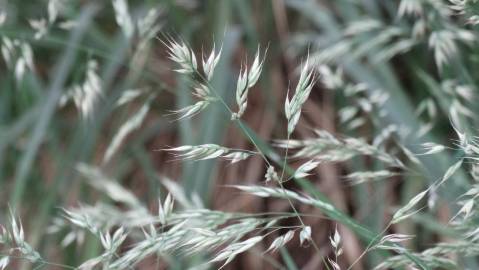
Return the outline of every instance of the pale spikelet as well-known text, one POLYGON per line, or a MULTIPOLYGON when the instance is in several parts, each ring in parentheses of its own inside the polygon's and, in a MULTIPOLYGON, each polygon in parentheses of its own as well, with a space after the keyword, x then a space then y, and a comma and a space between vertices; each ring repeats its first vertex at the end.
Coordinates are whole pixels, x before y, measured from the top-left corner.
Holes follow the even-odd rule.
POLYGON ((176 114, 182 115, 176 120, 179 120, 191 117, 196 115, 202 111, 202 110, 206 109, 211 102, 208 100, 201 100, 203 101, 199 101, 194 104, 172 112, 176 114))
POLYGON ((288 121, 288 126, 287 131, 289 136, 293 132, 301 114, 301 110, 302 106, 309 96, 311 90, 315 83, 315 79, 312 71, 309 65, 309 59, 307 59, 305 64, 303 65, 298 83, 293 96, 290 101, 287 95, 285 102, 285 114, 288 121))
POLYGON ((247 82, 248 80, 247 86, 250 88, 254 86, 257 82, 259 78, 262 71, 263 66, 265 57, 267 52, 265 52, 262 61, 260 58, 260 48, 258 47, 253 63, 250 68, 250 70, 247 77, 248 77, 247 82))
POLYGON ((365 33, 379 28, 383 26, 381 22, 377 20, 370 18, 366 18, 368 19, 364 19, 356 20, 350 23, 349 24, 342 32, 344 36, 357 35, 363 33, 365 33))
POLYGON ((329 258, 328 257, 328 262, 329 262, 333 270, 341 270, 341 269, 338 263, 329 258))
POLYGON ((168 217, 170 216, 173 210, 174 204, 173 198, 172 197, 170 193, 169 193, 166 198, 164 204, 161 204, 161 201, 159 201, 159 205, 158 214, 159 220, 161 224, 165 225, 167 222, 168 217))
POLYGON ((207 79, 210 80, 213 76, 215 68, 219 61, 221 56, 222 51, 222 47, 220 47, 220 49, 217 53, 215 47, 217 46, 213 45, 213 48, 210 54, 207 58, 203 58, 202 62, 203 70, 205 74, 207 79))
POLYGON ((197 145, 195 146, 187 145, 174 148, 165 149, 163 150, 174 152, 182 152, 181 154, 177 154, 178 157, 184 160, 201 160, 212 159, 222 157, 231 160, 231 164, 245 159, 252 155, 252 152, 242 151, 237 151, 221 146, 214 144, 204 144, 202 145, 197 145))
POLYGON ((367 121, 364 117, 359 117, 355 118, 347 124, 346 128, 349 130, 354 130, 359 128, 364 125, 367 121))
POLYGON ((34 38, 37 40, 38 40, 44 37, 48 32, 48 23, 46 19, 42 18, 40 19, 30 19, 29 22, 30 25, 33 30, 35 30, 34 38))
POLYGON ((351 106, 347 106, 342 108, 338 112, 340 120, 341 123, 345 123, 351 120, 357 115, 360 110, 356 107, 351 106))
POLYGON ((440 31, 436 31, 432 33, 429 39, 429 45, 434 51, 434 56, 436 64, 441 71, 443 66, 457 54, 457 47, 454 40, 456 36, 451 32, 447 30, 442 30, 440 31))
POLYGON ((273 188, 257 186, 251 186, 233 185, 232 187, 243 191, 256 196, 263 197, 271 197, 287 199, 295 200, 304 204, 314 206, 326 211, 331 211, 335 208, 331 204, 322 200, 313 198, 311 197, 303 196, 293 191, 285 189, 279 188, 273 188))
POLYGON ((329 66, 325 65, 318 65, 317 70, 320 75, 320 80, 323 85, 328 89, 332 90, 336 90, 344 86, 345 83, 343 79, 343 72, 341 69, 337 69, 333 71, 329 66))
POLYGON ((180 66, 180 69, 174 70, 177 72, 187 74, 192 74, 196 72, 198 67, 196 57, 192 49, 191 49, 182 41, 178 42, 170 39, 164 42, 163 42, 168 49, 169 58, 180 66))
POLYGON ((63 209, 64 214, 63 215, 64 218, 76 226, 87 230, 93 234, 98 236, 100 232, 99 223, 95 222, 95 220, 91 219, 89 215, 83 212, 78 212, 72 211, 65 209, 63 209))
POLYGON ((279 181, 279 177, 274 167, 270 165, 267 170, 266 174, 265 175, 266 182, 275 181, 279 181))
POLYGON ((459 204, 463 205, 462 206, 458 212, 451 220, 453 220, 458 216, 462 214, 463 215, 463 219, 465 220, 469 218, 473 209, 473 208, 475 205, 474 199, 471 199, 457 203, 459 204))
POLYGON ((319 161, 317 161, 311 160, 307 162, 298 167, 294 173, 292 177, 295 178, 303 178, 310 175, 309 172, 317 167, 320 163, 319 161))
POLYGON ((466 100, 472 100, 476 98, 476 96, 475 87, 471 85, 457 85, 455 88, 456 93, 461 97, 466 100))
POLYGON ((102 89, 101 87, 102 81, 97 73, 98 67, 98 63, 94 60, 90 60, 87 65, 86 76, 85 80, 82 85, 77 85, 73 86, 71 90, 69 90, 69 96, 66 96, 66 100, 71 97, 73 99, 76 106, 80 111, 83 118, 87 119, 91 117, 95 107, 99 100, 102 95, 102 89))
POLYGON ((9 248, 9 253, 13 253, 16 250, 20 252, 22 257, 32 263, 38 262, 43 260, 39 253, 33 249, 31 245, 27 243, 25 239, 25 235, 23 227, 20 221, 17 220, 12 210, 10 210, 10 230, 2 229, 3 248, 9 248))
POLYGON ((73 20, 67 20, 57 23, 57 25, 60 29, 67 30, 73 30, 76 26, 77 28, 78 24, 77 21, 73 20))
POLYGON ((442 178, 436 185, 436 186, 440 186, 441 185, 446 181, 453 176, 454 173, 462 166, 463 160, 464 159, 460 159, 460 160, 456 162, 456 163, 449 167, 442 178))
POLYGON ((48 22, 49 24, 53 24, 56 20, 60 11, 63 7, 63 5, 62 0, 49 0, 48 3, 47 9, 48 11, 48 22))
POLYGON ((393 216, 391 223, 395 224, 413 215, 419 211, 420 210, 416 210, 410 211, 427 195, 428 189, 421 192, 414 197, 405 205, 398 210, 396 212, 393 216))
POLYGON ((116 230, 112 236, 109 232, 105 233, 101 233, 100 237, 101 241, 103 247, 107 253, 113 255, 117 250, 126 238, 127 236, 123 228, 120 227, 120 228, 116 230))
POLYGON ((337 227, 336 225, 335 231, 333 237, 329 237, 331 245, 332 245, 334 254, 335 256, 334 260, 330 258, 327 259, 334 270, 339 270, 341 269, 338 263, 338 257, 342 255, 343 251, 343 250, 341 246, 341 237, 337 229, 337 227))
POLYGON ((128 9, 128 5, 127 0, 112 0, 112 4, 115 12, 115 18, 117 23, 121 28, 124 34, 127 38, 131 38, 133 36, 134 30, 134 25, 128 9))
POLYGON ((166 149, 167 151, 178 152, 185 152, 177 155, 182 159, 187 160, 189 159, 192 160, 201 160, 217 158, 228 152, 227 148, 214 144, 206 144, 202 145, 198 145, 194 146, 187 145, 174 148, 166 149))
POLYGON ((397 14, 399 18, 403 17, 405 15, 411 15, 418 16, 422 14, 423 14, 423 9, 421 1, 413 0, 401 0, 400 4, 399 5, 398 12, 397 14))
POLYGON ((446 148, 445 146, 438 144, 430 142, 426 142, 428 143, 424 143, 420 146, 427 152, 422 153, 422 155, 427 155, 439 153, 445 150, 446 148))
POLYGON ((292 229, 285 234, 276 238, 265 252, 273 252, 282 247, 290 241, 294 236, 294 232, 292 229))
POLYGON ((27 71, 34 71, 34 60, 33 51, 31 47, 28 43, 18 40, 12 40, 6 37, 2 37, 2 45, 1 49, 3 58, 9 69, 13 69, 13 72, 17 83, 20 83, 27 71))
POLYGON ((199 98, 205 100, 211 99, 212 95, 209 87, 205 84, 199 83, 198 85, 194 87, 194 90, 193 95, 194 95, 199 98))
POLYGON ((238 77, 237 85, 236 90, 236 101, 239 107, 239 111, 237 113, 233 113, 231 118, 232 120, 239 119, 239 118, 244 112, 246 108, 247 104, 247 98, 248 90, 249 90, 247 86, 248 84, 248 72, 246 68, 245 70, 241 71, 238 77))
POLYGON ((361 138, 354 138, 350 137, 338 139, 329 132, 322 130, 315 130, 315 133, 319 136, 315 138, 300 140, 280 140, 276 142, 276 146, 283 148, 299 149, 292 156, 296 158, 313 158, 318 161, 346 161, 358 155, 365 155, 373 157, 395 167, 404 167, 401 161, 395 157, 389 154, 379 147, 369 144, 361 138))
POLYGON ((335 230, 333 237, 329 236, 330 242, 331 244, 334 249, 334 252, 336 256, 340 256, 343 252, 343 250, 341 246, 341 237, 336 227, 335 230))
POLYGON ((141 205, 137 198, 128 190, 124 188, 114 180, 106 177, 98 168, 82 163, 76 164, 76 169, 84 176, 89 180, 88 183, 98 190, 102 191, 115 201, 118 202, 124 203, 129 206, 135 208, 141 205))
POLYGON ((131 90, 127 90, 123 91, 122 95, 119 97, 115 104, 118 107, 126 104, 134 100, 138 97, 144 94, 145 90, 143 89, 129 89, 131 90))
POLYGON ((388 234, 390 235, 386 235, 379 240, 371 249, 375 249, 396 250, 397 252, 401 252, 402 247, 398 247, 397 245, 392 245, 398 243, 399 243, 410 240, 414 238, 415 237, 411 235, 399 234, 388 234))
POLYGON ((244 160, 250 157, 253 154, 246 152, 241 152, 235 151, 237 152, 232 152, 225 155, 223 155, 223 159, 224 158, 231 161, 229 162, 231 163, 236 163, 240 161, 244 160))
POLYGON ((235 185, 233 187, 241 190, 253 195, 261 197, 269 197, 290 198, 294 198, 300 200, 301 196, 293 191, 280 189, 281 188, 272 188, 257 186, 243 186, 235 185))
POLYGON ((107 233, 99 232, 97 237, 99 238, 102 245, 104 249, 104 253, 98 256, 88 260, 80 265, 77 269, 86 270, 93 270, 97 265, 102 264, 104 269, 111 269, 109 266, 113 258, 118 257, 117 252, 121 245, 123 243, 127 236, 123 227, 120 227, 114 232, 112 237, 109 231, 105 232, 107 233))
POLYGON ((261 236, 256 236, 254 237, 241 242, 239 242, 232 244, 225 248, 216 255, 210 262, 217 262, 225 260, 224 266, 225 265, 232 261, 237 255, 246 251, 255 245, 263 239, 263 237, 261 236))
POLYGON ((302 245, 306 242, 312 241, 311 234, 311 227, 309 226, 304 226, 300 232, 300 245, 302 245))
POLYGON ((18 222, 12 210, 10 214, 11 230, 12 238, 18 245, 18 243, 22 243, 25 241, 24 236, 24 232, 22 224, 18 222))
POLYGON ((189 75, 190 79, 194 82, 193 94, 201 100, 194 104, 172 112, 175 114, 179 114, 181 116, 176 120, 179 120, 192 117, 204 110, 213 102, 217 101, 218 97, 212 93, 212 91, 209 87, 209 83, 206 81, 211 79, 213 75, 215 67, 219 61, 221 54, 221 50, 217 53, 214 47, 210 55, 206 60, 202 58, 203 71, 206 78, 203 78, 203 74, 199 73, 196 57, 192 49, 187 46, 185 42, 181 41, 178 42, 170 38, 162 42, 168 49, 169 58, 180 66, 180 68, 175 70, 177 72, 189 75), (197 78, 201 76, 201 80, 197 78))
POLYGON ((353 184, 359 184, 371 181, 377 181, 397 175, 399 174, 388 170, 380 170, 378 171, 362 171, 354 172, 345 176, 345 178, 349 180, 353 184))
POLYGON ((124 123, 122 125, 119 129, 117 133, 116 133, 106 151, 103 160, 103 164, 109 161, 119 148, 121 144, 128 135, 129 134, 140 127, 149 110, 150 105, 150 101, 147 101, 137 112, 124 123))
POLYGON ((262 61, 260 58, 260 48, 258 48, 253 63, 250 68, 244 67, 244 70, 240 72, 237 83, 236 92, 236 101, 239 108, 238 112, 232 114, 232 119, 239 119, 244 113, 247 107, 247 99, 248 93, 250 88, 254 86, 257 82, 261 73, 264 61, 264 56, 262 61))

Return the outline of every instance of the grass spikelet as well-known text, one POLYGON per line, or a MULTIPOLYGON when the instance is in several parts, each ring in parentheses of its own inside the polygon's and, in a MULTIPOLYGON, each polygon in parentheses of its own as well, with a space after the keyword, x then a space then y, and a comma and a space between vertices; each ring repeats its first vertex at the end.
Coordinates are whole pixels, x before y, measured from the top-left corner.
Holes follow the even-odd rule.
POLYGON ((452 32, 445 30, 441 30, 443 31, 433 32, 429 39, 429 46, 434 49, 434 56, 437 67, 442 70, 443 66, 452 58, 456 55, 457 51, 457 47, 454 40, 454 36, 452 32))
POLYGON ((294 232, 292 229, 285 234, 276 238, 265 252, 273 252, 287 244, 294 236, 294 232))
POLYGON ((302 106, 307 99, 315 82, 314 73, 309 64, 309 57, 303 66, 301 70, 300 77, 294 94, 291 100, 287 96, 284 107, 286 118, 288 121, 288 126, 287 131, 288 135, 292 134, 301 114, 301 110, 302 106))
POLYGON ((115 12, 115 18, 117 23, 121 28, 124 34, 127 38, 131 38, 133 36, 134 30, 134 25, 128 9, 128 5, 127 0, 112 0, 112 4, 115 12))
POLYGON ((173 148, 165 149, 163 150, 174 152, 184 152, 176 156, 184 160, 204 160, 217 158, 222 157, 232 161, 230 162, 233 163, 243 160, 247 158, 253 154, 253 152, 243 150, 239 150, 239 151, 231 149, 214 144, 205 144, 193 146, 187 145, 173 148))
POLYGON ((210 262, 217 262, 225 260, 225 262, 223 266, 227 264, 233 260, 237 255, 249 249, 255 245, 263 239, 263 237, 261 236, 255 236, 255 237, 248 239, 244 241, 232 244, 224 249, 213 258, 210 262))
POLYGON ((423 7, 419 1, 411 0, 401 0, 401 1, 399 5, 397 16, 400 18, 406 15, 411 15, 418 16, 422 14, 423 14, 423 7))
POLYGON ((222 46, 218 52, 216 52, 215 48, 217 47, 213 44, 213 48, 210 54, 207 58, 202 60, 203 62, 202 61, 203 70, 205 74, 207 79, 210 80, 213 76, 215 68, 219 61, 221 56, 222 50, 222 46))
POLYGON ((400 253, 402 248, 400 248, 394 245, 391 245, 391 243, 399 243, 410 240, 414 238, 415 237, 411 235, 399 234, 388 234, 390 235, 386 235, 379 240, 377 244, 376 244, 371 248, 373 249, 378 248, 376 249, 395 250, 400 253))
POLYGON ((458 161, 450 167, 447 170, 442 178, 437 184, 436 186, 440 186, 441 185, 450 178, 451 178, 454 173, 462 166, 463 160, 464 159, 461 159, 458 161))
POLYGON ((302 245, 306 242, 312 241, 311 234, 311 227, 309 226, 304 226, 300 232, 300 245, 302 245))
POLYGON ((74 102, 76 106, 80 111, 81 115, 84 119, 88 119, 91 117, 96 106, 103 94, 102 91, 102 80, 98 74, 98 63, 94 60, 90 60, 87 64, 87 68, 84 82, 80 85, 74 85, 70 91, 69 89, 69 93, 74 102))
POLYGON ((179 120, 192 117, 196 115, 208 107, 208 106, 211 102, 207 100, 201 100, 203 101, 199 101, 194 104, 180 109, 172 112, 175 114, 179 114, 181 116, 176 120, 179 120))
POLYGON ((132 101, 143 94, 145 92, 141 89, 133 89, 129 90, 125 90, 120 97, 116 102, 115 105, 119 107, 120 106, 124 105, 132 101))
POLYGON ((172 198, 171 194, 168 194, 163 205, 160 200, 159 205, 158 213, 159 219, 161 224, 165 224, 167 223, 167 219, 172 212, 173 210, 174 202, 172 198))
POLYGON ((98 168, 82 163, 78 163, 76 168, 80 173, 88 179, 88 183, 98 190, 102 191, 108 195, 112 199, 117 202, 125 203, 125 204, 135 208, 140 205, 138 199, 131 192, 124 188, 113 180, 104 175, 98 168))
POLYGON ((267 173, 266 171, 265 178, 266 182, 268 182, 275 181, 273 182, 279 181, 279 177, 274 167, 272 166, 268 166, 267 173))
POLYGON ((428 143, 424 143, 421 145, 426 152, 422 153, 422 155, 427 155, 439 153, 445 150, 446 148, 445 146, 438 144, 430 142, 426 142, 428 143))
POLYGON ((377 181, 397 175, 399 174, 388 170, 380 170, 378 171, 370 171, 354 172, 349 174, 344 177, 353 184, 359 184, 371 181, 377 181))
POLYGON ((307 173, 309 172, 317 167, 320 163, 319 161, 318 161, 311 160, 301 165, 294 173, 292 177, 295 178, 303 178, 311 174, 307 173))
POLYGON ((419 211, 420 210, 411 211, 411 209, 415 207, 427 194, 429 190, 425 190, 414 196, 411 200, 407 201, 409 202, 394 213, 391 223, 394 224, 398 223, 403 220, 413 215, 419 211))
POLYGON ((236 92, 236 101, 239 108, 238 112, 232 114, 232 120, 239 119, 243 115, 247 107, 247 98, 249 90, 252 87, 256 84, 260 76, 263 67, 264 59, 260 60, 260 48, 258 48, 253 63, 250 68, 244 67, 244 70, 240 72, 237 83, 236 92))
POLYGON ((192 49, 191 49, 182 41, 178 42, 170 39, 164 42, 163 42, 169 51, 169 58, 180 66, 180 69, 176 69, 175 71, 180 73, 187 74, 194 74, 197 70, 198 66, 195 54, 192 49))
POLYGON ((149 110, 150 105, 150 101, 147 101, 141 108, 120 127, 118 131, 113 138, 105 153, 103 160, 103 164, 104 163, 108 162, 118 149, 125 138, 129 134, 136 129, 138 129, 141 125, 149 110))

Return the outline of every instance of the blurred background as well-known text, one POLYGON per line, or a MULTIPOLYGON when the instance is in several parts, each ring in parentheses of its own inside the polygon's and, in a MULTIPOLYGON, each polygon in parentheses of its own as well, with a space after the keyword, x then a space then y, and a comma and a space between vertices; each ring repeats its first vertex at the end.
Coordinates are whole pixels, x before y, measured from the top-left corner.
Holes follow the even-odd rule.
MULTIPOLYGON (((108 199, 89 185, 76 167, 79 162, 98 166, 104 174, 130 190, 153 211, 165 191, 159 180, 165 176, 178 182, 190 196, 195 193, 207 207, 217 210, 255 213, 291 211, 288 201, 251 197, 225 187, 234 184, 262 184, 267 167, 259 156, 234 164, 216 160, 193 162, 181 161, 161 149, 174 146, 213 143, 233 148, 255 150, 253 146, 230 120, 228 112, 221 106, 214 105, 191 119, 176 121, 171 112, 194 102, 189 82, 172 70, 176 68, 167 58, 167 51, 162 41, 170 37, 183 40, 199 55, 221 45, 223 54, 213 84, 226 101, 233 105, 237 77, 243 64, 252 62, 258 46, 267 53, 260 82, 250 91, 248 108, 243 120, 259 144, 270 145, 274 140, 287 138, 283 107, 287 90, 297 83, 298 69, 308 54, 318 66, 318 74, 326 79, 314 87, 294 136, 297 140, 315 136, 314 129, 371 140, 382 134, 417 132, 420 136, 397 136, 403 145, 417 151, 421 140, 434 138, 436 142, 448 144, 452 135, 449 121, 452 106, 459 120, 474 123, 469 117, 477 106, 456 90, 458 86, 474 85, 475 77, 467 71, 477 63, 479 58, 463 56, 478 50, 467 45, 475 39, 466 34, 452 38, 456 50, 465 53, 452 56, 446 48, 442 54, 430 42, 430 34, 443 29, 454 32, 457 18, 451 18, 428 1, 333 0, 305 0, 161 0, 127 1, 127 10, 113 6, 112 2, 79 0, 37 1, 1 1, 0 29, 3 59, 0 63, 0 223, 6 223, 9 206, 21 217, 28 242, 52 261, 75 266, 102 252, 98 239, 87 236, 82 244, 61 245, 66 233, 49 234, 49 229, 61 212, 61 208, 87 203, 92 204, 108 199), (338 86, 342 88, 359 87, 382 91, 389 98, 362 98, 362 94, 348 96, 348 92, 330 90, 338 86), (146 101, 150 104, 148 112, 131 127, 126 129, 121 126, 140 110, 146 101), (118 145, 106 160, 105 151, 114 140, 118 145), (98 95, 96 100, 81 91, 86 88, 98 95), (447 66, 444 59, 453 59, 447 66)), ((451 162, 453 155, 423 161, 430 175, 426 178, 412 174, 391 176, 386 180, 353 185, 343 179, 349 172, 382 168, 379 162, 367 157, 357 158, 348 163, 323 163, 309 179, 310 186, 328 198, 339 209, 374 232, 380 232, 386 224, 394 205, 403 204, 432 179, 439 177, 451 162)), ((332 255, 329 239, 337 224, 315 208, 297 205, 298 211, 310 214, 305 220, 313 229, 313 236, 322 253, 292 244, 275 254, 261 255, 268 242, 255 247, 256 252, 241 254, 225 269, 325 269, 320 256, 332 255)), ((418 239, 409 243, 412 250, 420 249, 439 239, 447 239, 447 234, 433 215, 446 222, 450 217, 450 204, 439 202, 438 211, 414 217, 414 222, 395 227, 394 231, 416 235, 418 239)), ((344 243, 343 268, 353 263, 367 243, 347 228, 338 225, 344 243)), ((184 269, 202 258, 162 261, 159 269, 184 269)), ((370 269, 381 261, 381 256, 372 251, 353 269, 370 269)), ((455 198, 465 187, 460 185, 449 190, 446 195, 455 198)), ((294 182, 287 182, 286 188, 298 188, 294 182)), ((155 269, 146 263, 137 269, 155 269)))

